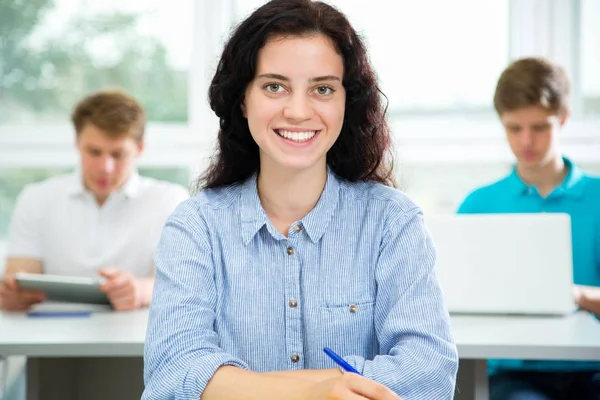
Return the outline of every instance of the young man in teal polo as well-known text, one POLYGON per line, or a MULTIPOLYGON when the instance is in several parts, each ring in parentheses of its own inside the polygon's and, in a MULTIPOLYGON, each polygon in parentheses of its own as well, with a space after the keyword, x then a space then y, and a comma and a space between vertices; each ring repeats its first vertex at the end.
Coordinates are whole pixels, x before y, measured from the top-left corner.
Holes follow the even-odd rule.
MULTIPOLYGON (((542 58, 524 58, 511 63, 500 76, 494 98, 494 106, 505 129, 508 143, 517 161, 511 173, 499 181, 480 188, 469 194, 458 209, 458 213, 512 213, 563 212, 571 215, 573 253, 574 301, 584 310, 600 316, 600 178, 586 174, 561 152, 561 131, 569 117, 570 82, 563 69, 542 58)), ((490 360, 490 400, 550 400, 573 399, 583 400, 600 399, 600 362, 537 361, 533 360, 490 360)))

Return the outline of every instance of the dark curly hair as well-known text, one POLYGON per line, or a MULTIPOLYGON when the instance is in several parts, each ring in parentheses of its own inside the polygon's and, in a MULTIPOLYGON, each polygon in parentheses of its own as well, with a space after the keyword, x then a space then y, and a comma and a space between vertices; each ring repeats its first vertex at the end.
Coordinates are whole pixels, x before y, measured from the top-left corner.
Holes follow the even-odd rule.
POLYGON ((247 121, 242 112, 242 105, 246 88, 254 79, 259 51, 269 39, 282 36, 302 36, 320 34, 329 38, 344 61, 343 85, 346 92, 345 115, 340 135, 326 156, 327 164, 336 175, 348 181, 374 181, 396 187, 393 175, 393 159, 391 135, 385 116, 387 107, 382 104, 376 76, 370 64, 365 46, 345 16, 335 8, 323 2, 307 0, 272 0, 256 10, 246 19, 239 24, 225 46, 209 89, 209 100, 211 108, 220 120, 217 148, 209 166, 198 180, 198 189, 219 187, 243 181, 259 170, 259 150, 250 133, 247 121))

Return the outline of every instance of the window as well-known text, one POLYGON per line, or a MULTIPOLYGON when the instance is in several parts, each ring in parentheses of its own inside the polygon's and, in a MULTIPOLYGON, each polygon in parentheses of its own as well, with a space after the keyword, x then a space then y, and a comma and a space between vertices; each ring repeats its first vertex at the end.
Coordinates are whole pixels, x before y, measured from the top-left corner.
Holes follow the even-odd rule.
MULTIPOLYGON (((0 168, 0 241, 6 240, 8 236, 10 221, 17 197, 24 187, 28 184, 41 181, 51 177, 66 173, 71 172, 73 168, 54 167, 56 168, 0 168)), ((195 178, 190 173, 190 169, 179 167, 139 167, 140 175, 151 177, 180 184, 187 188, 190 188, 190 181, 195 178)))
POLYGON ((234 23, 236 23, 250 15, 252 11, 266 3, 266 0, 231 0, 233 4, 234 16, 234 23))
POLYGON ((196 178, 191 172, 191 169, 182 167, 178 167, 140 167, 139 170, 140 175, 179 184, 186 188, 191 189, 196 178))
POLYGON ((118 0, 37 0, 33 1, 5 0, 0 3, 0 123, 31 122, 48 123, 65 122, 75 103, 89 93, 101 89, 120 87, 133 95, 145 106, 150 121, 171 122, 186 122, 188 118, 188 94, 192 39, 193 0, 177 0, 177 6, 161 0, 122 1, 118 0))
POLYGON ((61 168, 31 168, 15 169, 11 168, 7 169, 0 169, 0 240, 4 240, 8 235, 10 221, 11 217, 17 197, 21 191, 27 184, 36 182, 67 172, 67 169, 61 168))
MULTIPOLYGON (((128 0, 1 0, 0 9, 0 247, 16 195, 26 183, 67 171, 75 164, 72 129, 67 119, 76 101, 94 90, 118 86, 132 93, 145 105, 150 120, 142 173, 189 186, 204 165, 202 158, 212 152, 214 135, 219 125, 207 104, 207 87, 218 55, 222 49, 224 35, 230 32, 230 23, 239 21, 266 0, 128 0)), ((526 55, 546 55, 567 66, 574 83, 574 117, 564 141, 565 147, 575 160, 598 163, 598 121, 591 118, 580 122, 579 115, 600 115, 600 29, 600 3, 595 0, 562 1, 558 0, 457 0, 449 1, 325 0, 341 9, 364 37, 387 99, 392 129, 399 138, 400 159, 410 165, 511 162, 512 158, 502 136, 502 129, 492 111, 492 96, 496 80, 510 58, 526 55), (581 51, 571 51, 577 39, 581 51)))
MULTIPOLYGON (((427 0, 418 1, 406 0, 393 1, 385 0, 356 1, 340 0, 329 0, 328 2, 343 11, 354 26, 364 37, 375 69, 379 76, 382 89, 388 98, 390 112, 413 113, 443 111, 467 111, 492 110, 492 98, 497 78, 508 63, 509 51, 508 0, 485 2, 478 0, 457 0, 449 1, 427 0)), ((263 3, 259 0, 236 0, 234 9, 238 20, 263 3)))
POLYGON ((581 44, 580 48, 581 52, 581 82, 583 101, 583 113, 587 115, 600 115, 600 73, 599 75, 600 67, 600 34, 600 3, 596 0, 582 0, 581 5, 581 44))

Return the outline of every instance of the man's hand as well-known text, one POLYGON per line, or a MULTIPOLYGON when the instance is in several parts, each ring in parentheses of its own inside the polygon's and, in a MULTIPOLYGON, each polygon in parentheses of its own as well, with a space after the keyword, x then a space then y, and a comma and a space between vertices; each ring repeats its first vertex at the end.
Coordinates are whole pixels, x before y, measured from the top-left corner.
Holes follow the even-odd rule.
POLYGON ((41 292, 35 291, 23 290, 19 288, 12 274, 7 273, 0 285, 0 308, 9 311, 27 311, 32 305, 43 302, 45 299, 45 294, 41 292))
POLYGON ((594 314, 600 318, 600 287, 584 286, 574 286, 573 293, 575 302, 582 310, 587 311, 594 314))
POLYGON ((143 296, 141 282, 128 272, 112 268, 106 268, 99 271, 99 274, 108 280, 99 288, 108 295, 108 299, 116 311, 127 311, 139 308, 143 305, 143 296))
POLYGON ((357 400, 361 399, 376 400, 401 400, 399 396, 386 387, 380 384, 356 374, 352 373, 347 373, 337 377, 328 379, 324 381, 315 384, 312 389, 308 398, 312 400, 339 399, 357 400))

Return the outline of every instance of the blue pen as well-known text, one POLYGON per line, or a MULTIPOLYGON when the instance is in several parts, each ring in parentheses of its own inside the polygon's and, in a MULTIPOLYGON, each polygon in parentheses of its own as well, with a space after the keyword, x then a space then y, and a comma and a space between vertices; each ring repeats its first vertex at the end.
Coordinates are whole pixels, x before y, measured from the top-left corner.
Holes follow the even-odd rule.
POLYGON ((31 318, 83 318, 90 317, 91 313, 89 312, 30 312, 26 315, 31 318))
POLYGON ((330 349, 326 347, 325 346, 324 351, 337 365, 338 365, 343 369, 348 372, 357 373, 355 374, 362 375, 338 355, 330 349))

